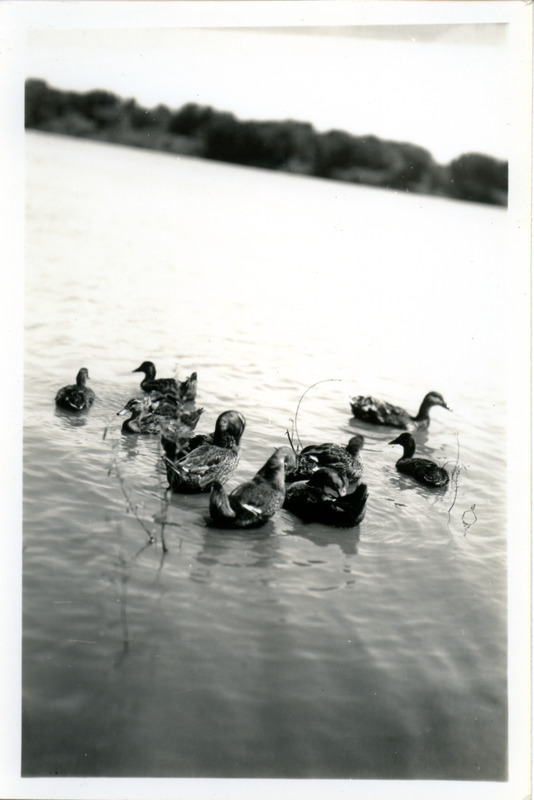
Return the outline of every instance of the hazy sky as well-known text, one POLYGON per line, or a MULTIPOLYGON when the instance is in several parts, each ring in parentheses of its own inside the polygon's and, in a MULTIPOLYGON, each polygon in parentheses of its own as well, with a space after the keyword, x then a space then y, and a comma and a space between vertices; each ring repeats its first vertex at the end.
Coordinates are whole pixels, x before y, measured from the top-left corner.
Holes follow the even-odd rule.
POLYGON ((118 30, 31 30, 26 39, 26 76, 45 78, 51 85, 78 90, 102 88, 136 99, 146 107, 162 102, 174 108, 191 101, 231 111, 241 118, 292 118, 313 123, 320 131, 338 127, 356 134, 369 134, 412 142, 429 149, 438 161, 445 162, 465 151, 478 151, 508 159, 509 97, 507 28, 505 24, 483 24, 312 28, 157 28, 118 30))

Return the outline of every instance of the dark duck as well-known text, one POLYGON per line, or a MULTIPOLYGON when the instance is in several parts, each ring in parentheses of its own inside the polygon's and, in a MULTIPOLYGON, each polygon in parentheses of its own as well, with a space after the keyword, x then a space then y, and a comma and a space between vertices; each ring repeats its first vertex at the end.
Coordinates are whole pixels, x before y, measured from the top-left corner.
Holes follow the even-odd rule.
POLYGON ((354 483, 362 477, 363 471, 363 463, 360 456, 360 452, 363 446, 364 438, 360 435, 354 435, 345 446, 332 443, 327 443, 307 446, 299 453, 296 468, 287 478, 288 481, 299 481, 308 479, 318 469, 322 467, 331 467, 350 483, 354 483))
POLYGON ((346 477, 342 476, 334 469, 326 467, 321 467, 314 472, 308 481, 299 481, 288 486, 283 507, 290 511, 306 523, 320 523, 331 527, 342 528, 352 528, 357 526, 363 519, 365 515, 368 491, 366 484, 360 482, 353 492, 347 494, 348 483, 346 477))
POLYGON ((261 527, 282 507, 285 496, 285 471, 294 467, 296 459, 293 451, 286 447, 279 447, 252 479, 240 485, 227 495, 220 481, 216 481, 213 485, 209 505, 212 522, 215 527, 239 529, 261 527))
POLYGON ((419 458, 414 458, 415 449, 416 449, 414 438, 410 433, 403 433, 389 443, 391 445, 400 445, 403 449, 403 455, 396 463, 396 467, 398 471, 411 477, 422 484, 431 487, 441 487, 446 486, 449 482, 449 476, 446 470, 429 459, 419 458))
POLYGON ((175 459, 165 458, 169 485, 172 491, 183 493, 209 492, 215 482, 223 483, 234 473, 239 457, 239 444, 245 428, 245 418, 238 411, 227 411, 219 415, 213 434, 197 435, 188 440, 182 450, 177 453, 175 459))
POLYGON ((139 367, 133 370, 133 372, 142 372, 145 376, 140 385, 142 390, 146 392, 151 392, 155 391, 164 394, 169 393, 174 395, 184 401, 191 401, 195 399, 197 390, 197 373, 193 372, 183 383, 172 378, 162 378, 156 379, 156 368, 153 362, 149 361, 144 361, 139 367))
POLYGON ((412 416, 402 408, 381 400, 372 397, 358 396, 351 399, 351 407, 354 417, 370 424, 381 425, 403 429, 416 428, 428 428, 430 420, 430 409, 435 406, 440 406, 446 409, 450 410, 441 394, 432 390, 424 398, 416 416, 412 416))
POLYGON ((95 393, 85 385, 89 375, 87 368, 81 368, 78 373, 76 379, 76 384, 65 386, 58 391, 55 400, 56 405, 61 408, 75 412, 80 412, 90 408, 95 399, 95 393))

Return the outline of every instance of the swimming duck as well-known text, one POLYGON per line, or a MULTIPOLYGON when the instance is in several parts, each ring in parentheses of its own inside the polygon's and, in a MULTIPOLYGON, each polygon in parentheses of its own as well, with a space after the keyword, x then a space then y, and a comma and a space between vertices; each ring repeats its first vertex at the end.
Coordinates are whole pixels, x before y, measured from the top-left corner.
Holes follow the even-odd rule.
POLYGON ((190 401, 195 399, 197 388, 197 373, 193 372, 185 381, 181 382, 171 378, 156 379, 156 368, 153 362, 149 361, 144 361, 139 367, 133 370, 133 372, 142 372, 145 376, 140 385, 142 390, 146 392, 156 391, 162 393, 172 393, 180 399, 184 401, 190 401))
POLYGON ((351 407, 354 417, 372 424, 382 425, 404 429, 413 428, 427 428, 430 421, 429 411, 434 406, 441 406, 446 409, 450 410, 441 394, 432 390, 424 397, 416 417, 412 416, 402 408, 389 403, 370 397, 358 396, 351 399, 351 407))
POLYGON ((146 412, 144 403, 142 399, 133 398, 116 414, 119 415, 130 413, 130 417, 123 422, 121 429, 122 433, 127 434, 156 434, 160 432, 160 427, 161 419, 154 414, 146 412))
POLYGON ((404 433, 388 443, 392 445, 401 445, 403 448, 403 456, 397 461, 396 466, 397 470, 402 473, 410 476, 422 484, 432 487, 441 487, 447 485, 449 481, 449 476, 446 470, 429 459, 417 458, 413 458, 416 448, 414 438, 410 433, 404 433))
POLYGON ((347 494, 348 483, 346 477, 342 476, 334 469, 326 467, 321 467, 314 472, 308 481, 301 481, 291 484, 287 489, 283 507, 289 510, 306 523, 315 522, 332 527, 343 528, 355 527, 364 519, 368 492, 366 484, 360 483, 353 492, 347 494))
POLYGON ((183 412, 181 404, 174 406, 174 414, 172 418, 160 413, 160 407, 157 403, 153 404, 149 398, 133 398, 127 402, 125 406, 116 415, 121 415, 130 412, 130 418, 123 423, 122 433, 136 433, 155 434, 164 432, 169 437, 182 435, 186 437, 191 434, 203 412, 202 408, 189 412, 183 412))
POLYGON ((236 411, 227 411, 219 415, 213 434, 193 436, 178 453, 175 459, 165 458, 169 483, 171 490, 184 493, 193 492, 205 492, 210 490, 214 482, 224 483, 234 471, 238 463, 239 445, 246 424, 243 415, 236 411))
POLYGON ((290 481, 299 481, 309 479, 316 470, 321 467, 331 467, 335 470, 350 483, 358 481, 363 473, 363 463, 359 454, 364 442, 363 435, 354 435, 345 446, 329 443, 307 446, 299 453, 296 470, 286 478, 290 481))
POLYGON ((179 460, 200 446, 207 444, 222 447, 226 446, 226 442, 231 446, 235 438, 235 433, 239 430, 241 423, 243 428, 238 436, 241 438, 245 425, 245 421, 243 415, 236 411, 225 411, 220 414, 216 421, 214 432, 196 434, 190 437, 185 436, 183 442, 179 436, 176 444, 171 437, 162 436, 162 445, 168 458, 172 461, 179 460))
POLYGON ((296 461, 293 451, 286 447, 279 447, 251 480, 240 485, 227 495, 220 481, 214 482, 210 497, 210 513, 213 524, 218 527, 227 528, 256 528, 266 523, 282 506, 285 496, 285 470, 294 467, 296 461))
POLYGON ((76 384, 63 387, 56 393, 55 402, 58 407, 72 411, 79 412, 90 408, 94 401, 95 397, 94 391, 86 386, 86 382, 89 377, 88 369, 82 367, 78 373, 76 379, 76 384))
POLYGON ((123 408, 118 414, 124 413, 130 410, 130 404, 134 407, 137 403, 141 404, 143 413, 148 414, 155 414, 159 417, 173 419, 177 418, 183 408, 183 403, 174 395, 167 393, 152 392, 140 397, 135 397, 128 401, 123 408))

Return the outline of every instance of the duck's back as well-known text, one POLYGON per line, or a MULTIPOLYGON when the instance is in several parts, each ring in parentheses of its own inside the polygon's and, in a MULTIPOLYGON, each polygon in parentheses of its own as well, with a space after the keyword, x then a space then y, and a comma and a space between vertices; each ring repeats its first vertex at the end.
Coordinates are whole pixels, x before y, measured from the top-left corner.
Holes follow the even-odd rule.
POLYGON ((257 475, 252 480, 242 484, 232 491, 229 496, 229 502, 231 507, 242 516, 248 511, 250 515, 250 522, 261 524, 273 516, 283 505, 285 494, 285 489, 276 487, 262 477, 257 475))
POLYGON ((354 417, 371 424, 383 425, 403 429, 407 429, 412 421, 410 415, 402 408, 381 400, 368 396, 358 396, 351 399, 351 407, 354 417))
POLYGON ((306 477, 307 472, 311 473, 310 467, 315 462, 315 466, 332 468, 337 471, 350 482, 352 483, 360 479, 363 473, 363 464, 360 457, 357 453, 353 454, 348 451, 347 447, 333 443, 324 443, 326 444, 308 446, 303 449, 299 457, 299 469, 302 462, 302 478, 306 477))
POLYGON ((316 520, 320 503, 322 502, 320 493, 311 488, 306 480, 302 480, 291 484, 287 487, 283 507, 297 516, 304 522, 312 522, 316 520))
POLYGON ((156 392, 162 394, 171 394, 179 398, 179 387, 175 379, 169 378, 152 379, 146 378, 142 380, 140 385, 142 390, 148 393, 156 392))
POLYGON ((259 527, 266 523, 281 507, 283 496, 280 492, 276 493, 253 480, 240 485, 227 496, 221 484, 217 480, 213 485, 210 501, 210 514, 213 524, 217 527, 247 529, 259 527))
POLYGON ((59 390, 54 401, 58 407, 68 410, 75 411, 81 411, 91 407, 95 398, 95 393, 87 387, 80 387, 75 384, 66 386, 59 390))
POLYGON ((449 481, 449 476, 446 470, 430 460, 419 458, 406 458, 398 461, 396 466, 399 472, 408 475, 423 484, 434 487, 439 487, 447 485, 449 481))
POLYGON ((124 434, 160 434, 160 420, 155 415, 147 414, 147 415, 131 418, 124 422, 121 429, 124 434))
POLYGON ((359 524, 364 518, 368 492, 367 485, 362 483, 350 494, 336 498, 326 499, 305 481, 301 481, 290 485, 287 489, 283 507, 293 513, 306 523, 317 523, 336 528, 352 528, 359 524))
POLYGON ((202 444, 180 459, 172 463, 167 460, 167 475, 172 490, 178 492, 205 492, 210 490, 214 482, 218 481, 222 484, 226 482, 236 468, 238 461, 238 448, 232 449, 218 447, 212 444, 202 444))
POLYGON ((352 493, 337 499, 330 503, 325 502, 318 509, 317 521, 329 526, 339 528, 352 528, 361 523, 365 516, 366 506, 368 495, 368 489, 366 484, 360 483, 352 493))

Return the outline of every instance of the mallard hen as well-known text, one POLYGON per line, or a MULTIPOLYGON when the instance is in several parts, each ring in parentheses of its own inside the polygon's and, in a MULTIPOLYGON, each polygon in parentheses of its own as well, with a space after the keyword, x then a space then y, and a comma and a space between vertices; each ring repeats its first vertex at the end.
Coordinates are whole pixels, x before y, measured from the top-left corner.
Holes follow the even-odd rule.
POLYGON ((428 459, 414 457, 416 446, 413 436, 409 433, 404 433, 388 443, 391 445, 400 445, 403 449, 403 455, 396 463, 396 467, 398 471, 411 477, 423 484, 430 487, 441 487, 446 486, 449 482, 449 475, 445 469, 439 466, 434 462, 428 459))
POLYGON ((286 447, 279 447, 250 481, 245 482, 227 494, 219 481, 214 482, 210 498, 210 514, 214 526, 224 528, 257 528, 266 523, 282 506, 285 496, 285 475, 286 469, 295 467, 295 457, 293 451, 286 447))
POLYGON ((95 399, 95 394, 93 390, 86 386, 86 382, 89 377, 88 369, 82 368, 77 372, 76 384, 63 387, 57 393, 55 399, 56 406, 63 409, 75 412, 80 412, 90 408, 95 399))
POLYGON ((416 416, 412 416, 404 409, 384 401, 379 400, 373 397, 357 396, 351 399, 351 409, 354 417, 368 423, 404 429, 413 428, 427 428, 430 421, 430 409, 435 406, 440 406, 446 409, 450 410, 441 394, 432 390, 425 396, 416 416))

